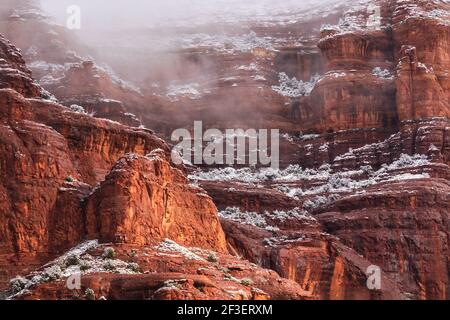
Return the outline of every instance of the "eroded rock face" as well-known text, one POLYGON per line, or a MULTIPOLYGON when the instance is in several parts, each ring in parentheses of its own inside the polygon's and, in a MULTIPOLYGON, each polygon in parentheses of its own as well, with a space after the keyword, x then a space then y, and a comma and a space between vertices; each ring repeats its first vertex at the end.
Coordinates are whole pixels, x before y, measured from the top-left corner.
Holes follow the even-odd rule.
POLYGON ((146 157, 129 156, 119 159, 106 178, 96 189, 86 202, 87 235, 92 239, 99 239, 105 242, 115 241, 140 245, 147 245, 168 237, 184 245, 213 249, 219 252, 226 252, 226 243, 224 235, 217 217, 217 210, 214 204, 207 194, 201 189, 190 185, 182 172, 171 167, 169 163, 164 159, 164 151, 154 152, 146 157))
POLYGON ((449 60, 445 52, 448 45, 448 4, 444 3, 431 4, 426 1, 404 1, 400 3, 389 1, 379 1, 381 16, 379 28, 367 23, 371 20, 365 6, 346 13, 340 26, 323 28, 319 45, 326 60, 328 71, 315 87, 308 108, 308 102, 302 111, 302 126, 306 129, 313 128, 320 131, 329 130, 345 130, 357 128, 373 128, 396 127, 400 121, 448 116, 448 68, 449 60))
POLYGON ((0 89, 10 88, 27 97, 40 97, 42 94, 42 89, 33 82, 30 70, 25 65, 25 63, 19 51, 7 40, 0 34, 0 74, 1 72, 0 85, 0 89))
POLYGON ((448 49, 450 45, 449 4, 444 2, 431 3, 427 1, 409 1, 398 4, 393 16, 393 35, 396 43, 395 50, 396 56, 399 60, 397 90, 398 110, 401 120, 442 116, 449 117, 449 76, 448 72, 450 64, 448 49))
MULTIPOLYGON (((161 140, 153 139, 150 133, 138 130, 134 131, 119 125, 73 113, 62 106, 42 101, 29 101, 13 90, 2 90, 1 95, 5 102, 2 106, 2 155, 1 159, 3 199, 2 203, 7 213, 3 217, 4 234, 2 247, 4 251, 29 252, 42 250, 47 251, 52 249, 47 247, 48 241, 53 236, 44 231, 48 228, 50 212, 64 209, 54 207, 59 204, 65 206, 64 202, 57 201, 65 182, 75 180, 85 181, 94 184, 103 178, 116 160, 127 152, 146 153, 157 147, 167 148, 161 140), (33 113, 35 107, 40 110, 33 113), (123 135, 130 132, 130 136, 123 135)), ((71 186, 77 191, 79 186, 71 186)), ((79 234, 77 241, 84 235, 79 234)))
POLYGON ((227 237, 230 252, 240 255, 261 266, 277 271, 282 277, 295 281, 314 299, 400 299, 406 298, 398 284, 383 273, 383 290, 374 292, 368 289, 366 272, 368 267, 373 264, 349 246, 343 245, 338 238, 328 234, 320 222, 301 208, 306 199, 294 199, 272 189, 254 188, 233 183, 231 188, 218 193, 215 189, 221 186, 210 182, 206 182, 201 185, 211 193, 221 212, 221 222, 227 237), (271 199, 270 203, 265 203, 264 198, 271 199))
POLYGON ((65 299, 86 298, 84 290, 91 287, 97 298, 126 299, 448 299, 449 216, 450 142, 449 108, 448 3, 423 1, 387 1, 365 1, 343 15, 340 25, 323 28, 320 35, 316 32, 323 23, 335 23, 342 14, 342 7, 328 16, 281 26, 253 25, 259 32, 232 39, 222 48, 200 43, 176 52, 184 71, 176 83, 155 83, 158 72, 143 81, 145 90, 136 90, 93 62, 69 52, 72 42, 62 28, 57 31, 31 2, 21 0, 21 10, 12 12, 13 2, 1 3, 1 26, 25 52, 26 59, 41 85, 53 92, 63 105, 42 98, 51 98, 34 82, 18 50, 4 38, 0 38, 0 272, 0 288, 17 272, 27 274, 73 246, 88 238, 111 243, 122 262, 102 257, 102 246, 81 257, 92 269, 83 273, 83 292, 68 291, 63 282, 48 277, 14 298, 29 299, 65 299), (260 171, 236 172, 230 167, 211 178, 192 172, 190 181, 167 161, 170 148, 149 129, 138 128, 143 123, 167 136, 177 127, 190 128, 194 120, 203 120, 206 127, 281 128, 282 166, 297 165, 282 171, 260 171), (297 116, 290 109, 290 90, 275 89, 280 71, 309 84, 297 116), (368 290, 366 269, 372 265, 381 267, 381 290, 368 290), (381 28, 374 24, 367 5, 381 6, 381 28), (210 76, 201 85, 182 82, 201 74, 210 76), (36 38, 23 30, 42 30, 36 38), (242 48, 242 39, 251 43, 250 48, 242 48), (311 33, 297 44, 299 34, 311 33))
POLYGON ((337 236, 347 245, 353 248, 375 264, 382 266, 383 270, 404 286, 404 291, 413 297, 421 299, 448 299, 449 281, 448 259, 449 255, 448 233, 449 229, 449 186, 447 180, 439 179, 414 181, 408 184, 400 182, 388 184, 368 190, 364 194, 348 196, 327 207, 320 209, 318 217, 327 231, 337 236))
MULTIPOLYGON (((80 201, 91 191, 93 185, 103 179, 117 159, 127 153, 137 153, 146 154, 155 149, 159 148, 168 152, 168 146, 148 130, 132 129, 110 121, 97 119, 81 113, 75 113, 59 104, 35 96, 23 91, 23 83, 8 82, 10 89, 0 89, 1 104, 0 119, 0 133, 1 145, 0 149, 1 201, 1 238, 0 255, 21 254, 44 255, 66 249, 78 243, 85 237, 84 214, 80 201)), ((18 51, 9 43, 4 41, 1 47, 9 49, 3 52, 8 69, 0 69, 0 78, 6 73, 23 72, 29 74, 18 51)), ((26 78, 27 84, 32 84, 31 78, 26 78)))
POLYGON ((0 254, 2 262, 2 289, 13 271, 20 272, 51 258, 53 253, 62 252, 90 237, 99 238, 103 241, 114 241, 139 245, 154 244, 168 236, 180 243, 226 253, 226 241, 217 216, 217 210, 211 199, 198 187, 190 186, 183 173, 171 165, 166 159, 169 153, 168 146, 149 130, 127 127, 109 120, 94 118, 82 112, 75 112, 55 102, 43 99, 23 96, 20 92, 21 86, 15 86, 11 89, 0 89, 0 95, 2 102, 0 136, 2 140, 0 154, 2 214, 0 218, 1 234, 0 254), (94 191, 93 186, 105 179, 94 191))

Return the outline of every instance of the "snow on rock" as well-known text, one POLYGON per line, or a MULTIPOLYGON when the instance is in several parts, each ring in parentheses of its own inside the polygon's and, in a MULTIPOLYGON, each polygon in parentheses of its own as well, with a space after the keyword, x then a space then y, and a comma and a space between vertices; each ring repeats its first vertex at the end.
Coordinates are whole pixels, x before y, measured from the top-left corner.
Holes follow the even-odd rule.
POLYGON ((393 75, 390 70, 386 69, 382 69, 379 67, 375 67, 372 71, 372 75, 373 75, 379 78, 388 79, 393 79, 393 75))
POLYGON ((64 279, 76 274, 103 273, 109 273, 132 274, 138 273, 139 266, 134 263, 130 263, 117 259, 105 257, 95 257, 90 255, 87 251, 100 247, 98 240, 90 240, 84 242, 70 250, 61 256, 43 266, 41 270, 35 271, 25 277, 18 276, 10 281, 10 290, 7 299, 13 299, 26 293, 33 287, 42 283, 64 279))
POLYGON ((253 30, 250 33, 236 36, 222 35, 211 35, 203 33, 199 34, 187 35, 181 39, 175 41, 180 42, 175 45, 181 46, 183 48, 189 48, 208 47, 216 51, 233 53, 234 52, 250 52, 254 49, 259 48, 271 51, 275 50, 272 45, 273 39, 270 37, 259 37, 253 30))
POLYGON ((219 212, 219 217, 236 222, 261 228, 264 228, 268 226, 265 218, 261 214, 254 212, 243 212, 237 207, 229 207, 224 210, 219 212))
POLYGON ((215 169, 208 171, 197 171, 189 175, 189 179, 195 181, 235 181, 249 183, 255 183, 265 181, 290 181, 318 179, 320 180, 327 179, 330 174, 330 166, 325 165, 317 170, 311 169, 304 169, 298 165, 291 165, 284 169, 263 168, 258 170, 247 168, 236 169, 231 167, 220 169, 215 169))
POLYGON ((83 114, 87 114, 87 113, 83 107, 75 104, 73 104, 68 108, 73 112, 83 114))
POLYGON ((237 69, 243 71, 258 71, 259 69, 257 64, 256 63, 252 63, 249 65, 243 65, 238 67, 237 69))
POLYGON ((189 84, 184 84, 178 85, 176 84, 172 84, 167 87, 167 92, 166 96, 173 101, 177 101, 181 97, 192 99, 194 100, 199 99, 203 96, 200 90, 200 85, 197 83, 191 83, 189 84))
POLYGON ((322 25, 321 32, 327 34, 323 39, 337 35, 341 35, 349 33, 360 32, 364 32, 371 29, 380 27, 379 21, 374 21, 373 12, 373 5, 371 0, 361 0, 354 4, 351 9, 350 9, 344 13, 343 17, 341 17, 337 25, 322 25))
POLYGON ((335 194, 325 198, 317 198, 313 200, 305 202, 304 209, 310 210, 322 205, 329 203, 337 199, 337 194, 350 192, 359 189, 365 188, 383 182, 430 178, 429 174, 425 173, 404 173, 396 171, 404 169, 420 168, 420 167, 432 164, 425 155, 418 155, 410 156, 403 153, 400 158, 392 163, 383 165, 378 171, 372 171, 371 168, 363 167, 359 170, 353 171, 345 171, 329 174, 323 184, 309 189, 303 190, 297 187, 291 187, 283 185, 277 187, 278 190, 293 198, 298 198, 302 196, 318 195, 323 194, 335 194), (363 173, 368 175, 368 179, 358 179, 363 173))
POLYGON ((189 249, 169 239, 165 239, 165 240, 158 244, 155 248, 158 252, 158 254, 162 255, 171 256, 182 256, 190 260, 193 260, 204 261, 204 259, 189 249))
POLYGON ((276 210, 271 212, 267 211, 263 213, 251 212, 245 212, 241 211, 239 207, 229 207, 219 212, 219 217, 236 222, 242 224, 249 225, 263 229, 273 232, 275 231, 279 231, 279 228, 273 225, 271 225, 270 221, 284 222, 291 219, 300 220, 315 221, 317 220, 306 211, 298 208, 286 211, 280 210, 276 210))
POLYGON ((407 14, 406 19, 400 23, 405 23, 409 19, 431 19, 437 21, 439 24, 448 26, 450 23, 450 12, 440 9, 436 9, 430 10, 428 5, 431 1, 419 1, 416 3, 410 1, 398 0, 396 11, 401 11, 406 10, 407 14))

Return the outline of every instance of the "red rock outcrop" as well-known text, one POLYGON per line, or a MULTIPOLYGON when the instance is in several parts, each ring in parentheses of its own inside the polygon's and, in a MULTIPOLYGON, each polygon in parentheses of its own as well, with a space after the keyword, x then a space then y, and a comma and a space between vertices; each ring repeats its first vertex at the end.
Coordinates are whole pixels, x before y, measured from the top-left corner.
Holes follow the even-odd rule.
POLYGON ((448 180, 439 179, 433 180, 416 180, 406 184, 401 182, 386 184, 367 190, 364 194, 348 196, 325 208, 321 208, 317 217, 323 224, 327 231, 337 236, 341 241, 355 250, 374 263, 381 266, 383 270, 403 286, 403 290, 413 298, 426 299, 449 299, 449 271, 448 267, 449 247, 449 187, 448 180))
POLYGON ((397 90, 397 108, 400 120, 411 120, 434 117, 450 117, 450 96, 449 85, 450 81, 448 72, 450 64, 450 59, 447 53, 450 46, 450 26, 448 22, 450 18, 450 5, 444 2, 431 3, 427 1, 409 1, 399 4, 396 8, 393 18, 393 36, 395 40, 395 51, 398 61, 396 86, 397 90))
MULTIPOLYGON (((77 290, 69 290, 65 284, 66 277, 62 277, 60 281, 45 281, 35 285, 28 290, 20 293, 16 298, 25 300, 42 299, 97 299, 120 300, 140 299, 161 300, 228 300, 311 299, 310 295, 295 282, 279 277, 274 271, 263 269, 246 261, 224 254, 220 254, 196 248, 182 247, 173 242, 167 240, 154 247, 123 245, 108 246, 114 249, 116 259, 110 260, 103 257, 102 246, 88 251, 90 261, 111 264, 115 263, 133 266, 134 271, 126 270, 116 270, 116 272, 104 272, 86 271, 81 277, 81 288, 77 290), (85 295, 86 289, 92 290, 93 296, 85 295)), ((85 259, 85 254, 81 254, 79 259, 85 259)))
MULTIPOLYGON (((14 299, 65 299, 86 298, 84 289, 92 288, 96 298, 125 299, 449 299, 449 209, 450 149, 449 4, 441 1, 403 0, 365 1, 343 14, 346 4, 325 16, 318 14, 296 23, 249 23, 255 31, 243 36, 239 26, 224 27, 225 39, 208 38, 177 49, 154 70, 152 64, 121 70, 123 75, 135 72, 144 90, 136 90, 105 69, 77 55, 84 50, 61 28, 52 25, 32 1, 20 1, 20 10, 15 12, 12 0, 0 4, 0 27, 24 50, 27 62, 40 81, 62 104, 44 99, 51 96, 34 83, 18 49, 0 37, 0 283, 2 289, 15 271, 25 274, 44 271, 41 265, 87 238, 111 243, 126 269, 117 270, 101 253, 102 245, 81 259, 90 260, 92 270, 83 274, 81 293, 68 290, 63 282, 52 278, 33 284, 14 299), (231 167, 223 171, 236 176, 201 179, 195 171, 190 177, 194 184, 168 162, 169 147, 150 130, 140 128, 141 122, 168 137, 174 128, 191 128, 194 120, 203 120, 205 128, 276 128, 282 130, 281 166, 296 165, 284 171, 249 170, 240 181, 231 167), (280 72, 285 72, 291 83, 307 86, 297 117, 290 108, 292 91, 275 89, 280 72), (381 267, 381 290, 368 290, 366 269, 372 265, 381 267), (369 10, 372 5, 380 6, 380 21, 369 10), (335 22, 342 16, 337 26, 325 26, 318 35, 318 26, 335 22), (35 30, 36 37, 25 30, 35 30)), ((12 286, 22 286, 17 279, 12 286)))
POLYGON ((42 94, 42 89, 33 82, 30 70, 25 65, 25 63, 20 53, 10 42, 0 35, 0 70, 1 75, 0 80, 0 89, 12 88, 21 94, 27 97, 40 97, 42 94))
MULTIPOLYGON (((80 242, 85 236, 85 216, 80 200, 89 193, 94 185, 103 179, 116 161, 127 153, 146 154, 155 149, 159 149, 168 154, 168 146, 148 130, 126 127, 107 120, 96 119, 87 115, 73 112, 64 106, 41 98, 22 96, 22 83, 8 81, 10 89, 0 89, 1 104, 0 119, 0 156, 1 194, 0 255, 7 257, 14 254, 31 254, 41 261, 40 254, 49 257, 49 253, 66 250, 80 242)), ((9 66, 7 70, 0 69, 0 78, 5 73, 15 72, 14 65, 19 66, 17 72, 26 71, 18 51, 5 41, 2 45, 2 54, 9 66)), ((9 268, 15 269, 14 262, 9 268)), ((32 83, 29 77, 26 83, 32 83)))
POLYGON ((206 182, 201 184, 213 197, 220 210, 223 210, 221 221, 230 246, 230 251, 240 255, 259 265, 276 271, 283 277, 297 282, 313 299, 402 299, 406 298, 401 287, 386 274, 382 274, 382 291, 369 290, 367 286, 367 268, 375 263, 361 255, 350 246, 343 245, 338 238, 326 233, 327 229, 322 226, 320 222, 300 209, 306 199, 294 199, 272 189, 252 188, 247 185, 231 184, 231 188, 220 193, 218 189, 220 185, 213 182, 206 182), (233 208, 239 208, 240 215, 230 215, 226 212, 237 210, 233 208))
POLYGON ((169 238, 183 245, 213 249, 219 252, 226 252, 226 241, 217 216, 217 209, 209 196, 201 189, 190 185, 182 172, 172 168, 164 158, 162 149, 160 153, 154 152, 146 157, 141 157, 132 155, 119 159, 105 179, 86 200, 86 225, 88 238, 99 239, 104 242, 110 242, 115 241, 140 245, 148 245, 164 239, 169 238))

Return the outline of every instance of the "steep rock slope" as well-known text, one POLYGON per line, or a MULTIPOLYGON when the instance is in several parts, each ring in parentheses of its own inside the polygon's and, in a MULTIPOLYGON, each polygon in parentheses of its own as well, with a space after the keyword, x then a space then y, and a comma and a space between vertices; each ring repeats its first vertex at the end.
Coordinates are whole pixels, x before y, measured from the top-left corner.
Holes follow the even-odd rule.
MULTIPOLYGON (((46 95, 31 79, 17 51, 3 39, 4 86, 10 90, 1 90, 3 127, 2 183, 0 191, 4 212, 1 231, 7 240, 2 245, 1 271, 17 267, 26 274, 50 259, 49 255, 30 258, 15 252, 62 252, 82 241, 81 235, 110 242, 125 262, 125 273, 129 273, 128 263, 136 262, 145 274, 109 275, 110 264, 94 250, 89 253, 101 260, 88 263, 102 266, 83 278, 83 286, 109 298, 243 298, 402 299, 449 299, 449 225, 448 190, 450 155, 448 24, 449 3, 445 1, 384 0, 362 2, 347 11, 348 3, 330 10, 329 14, 294 15, 295 23, 254 22, 242 30, 227 29, 228 36, 191 34, 175 51, 184 72, 172 83, 156 72, 140 83, 146 89, 135 91, 94 63, 66 53, 68 45, 61 46, 55 68, 32 62, 55 59, 41 50, 28 61, 43 85, 71 109, 37 97, 46 95), (141 122, 168 136, 175 127, 191 128, 193 120, 203 120, 207 127, 281 128, 282 169, 198 169, 186 179, 164 159, 169 148, 149 130, 133 128, 87 116, 86 112, 135 126, 141 122), (197 265, 189 258, 173 259, 167 248, 193 256, 164 237, 191 248, 208 261, 197 265), (372 264, 382 269, 382 290, 368 290, 366 270, 372 264), (294 118, 290 109, 291 96, 305 92, 298 115, 294 118), (373 21, 373 5, 381 8, 380 26, 373 21), (252 265, 227 255, 226 250, 260 266, 252 265), (195 250, 214 250, 220 252, 218 261, 211 253, 195 250), (252 278, 255 289, 249 283, 252 271, 265 276, 252 278), (193 274, 205 275, 213 284, 208 284, 193 274), (284 280, 260 267, 274 269, 284 280), (205 74, 197 84, 187 82, 205 74), (165 151, 144 156, 159 147, 165 151), (221 227, 217 221, 215 204, 219 210, 221 227), (300 43, 295 40, 298 35, 305 36, 300 43), (276 286, 263 286, 266 281, 276 286)), ((34 288, 19 295, 25 298, 76 298, 61 282, 47 277, 45 282, 33 283, 33 272, 19 289, 34 288)), ((40 14, 26 14, 17 21, 8 14, 5 25, 15 24, 17 41, 28 51, 33 39, 21 39, 19 30, 37 19, 46 31, 49 27, 40 14)), ((48 39, 40 43, 45 50, 48 39)))
MULTIPOLYGON (((55 102, 39 97, 22 95, 23 82, 8 81, 9 89, 1 89, 1 153, 0 277, 1 297, 12 299, 65 299, 88 298, 79 290, 68 290, 65 280, 76 272, 83 272, 83 288, 92 290, 110 299, 295 299, 312 298, 309 294, 294 282, 281 278, 275 273, 229 255, 223 231, 218 219, 216 207, 209 196, 200 188, 190 185, 182 172, 174 167, 166 160, 169 154, 168 146, 148 130, 127 127, 109 120, 95 118, 82 112, 76 112, 55 102), (83 241, 98 238, 103 243, 110 242, 109 246, 99 244, 97 240, 83 241), (75 246, 76 247, 62 256, 57 256, 75 246), (29 276, 13 278, 20 273, 29 276)), ((21 59, 19 51, 2 37, 2 54, 9 67, 0 71, 0 78, 6 72, 11 73, 16 66, 23 74, 31 75, 21 59)), ((32 87, 31 77, 25 77, 25 85, 32 87)))

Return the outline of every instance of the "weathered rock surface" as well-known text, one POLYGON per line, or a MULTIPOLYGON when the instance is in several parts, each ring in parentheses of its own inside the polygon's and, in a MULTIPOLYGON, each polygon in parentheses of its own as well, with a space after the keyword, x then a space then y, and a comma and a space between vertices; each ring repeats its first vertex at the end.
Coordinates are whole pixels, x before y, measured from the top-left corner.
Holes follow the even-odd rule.
MULTIPOLYGON (((41 261, 40 253, 48 257, 50 253, 66 250, 80 242, 86 235, 84 210, 81 201, 91 190, 94 185, 103 179, 116 161, 126 153, 146 154, 155 149, 161 149, 163 153, 168 153, 168 146, 148 130, 131 128, 106 120, 96 119, 82 113, 75 113, 59 104, 39 98, 23 96, 23 82, 8 81, 10 89, 0 89, 1 104, 0 119, 0 168, 1 182, 0 255, 29 254, 41 261)), ((8 42, 2 42, 2 55, 9 66, 8 69, 0 69, 0 78, 6 73, 27 71, 18 51, 8 42), (17 63, 19 70, 13 69, 17 63)), ((26 78, 27 84, 32 83, 31 78, 26 78)), ((14 263, 9 267, 14 271, 14 263)))
POLYGON ((13 88, 19 93, 27 97, 40 97, 42 94, 42 89, 33 82, 30 70, 25 65, 25 63, 19 51, 10 42, 0 35, 0 68, 1 72, 0 85, 0 89, 13 88))
POLYGON ((279 299, 311 299, 310 295, 294 282, 280 277, 273 271, 261 268, 244 260, 224 254, 220 254, 207 250, 181 246, 172 241, 166 240, 154 246, 141 246, 121 245, 109 246, 107 250, 114 250, 114 259, 104 257, 103 250, 107 245, 93 248, 85 252, 78 252, 79 263, 84 265, 81 280, 81 288, 77 290, 69 290, 66 285, 68 274, 80 272, 80 265, 72 265, 69 272, 63 273, 56 271, 61 266, 67 265, 67 255, 56 260, 47 267, 30 276, 40 280, 33 284, 26 280, 21 280, 29 289, 17 292, 8 292, 18 299, 98 299, 102 297, 111 300, 147 299, 156 300, 256 300, 279 299), (50 273, 49 268, 53 268, 53 281, 44 276, 50 273), (90 289, 93 294, 86 295, 86 289, 90 289))
POLYGON ((115 241, 140 245, 148 245, 164 239, 169 238, 183 245, 193 246, 211 249, 221 252, 226 252, 226 241, 217 216, 217 209, 211 199, 202 189, 190 185, 182 172, 171 167, 164 157, 162 149, 159 153, 155 151, 146 157, 130 156, 120 158, 105 179, 86 200, 86 225, 88 238, 99 239, 104 242, 115 241))
POLYGON ((347 196, 330 205, 320 209, 317 217, 327 231, 337 236, 342 242, 351 247, 368 259, 378 265, 395 280, 403 285, 403 289, 413 297, 421 299, 449 299, 449 271, 448 267, 449 247, 449 187, 448 180, 439 179, 414 180, 407 184, 400 182, 385 184, 367 190, 362 194, 347 196))
POLYGON ((51 25, 33 1, 3 1, 0 5, 0 29, 23 50, 27 66, 19 51, 1 36, 0 46, 0 289, 17 273, 31 274, 26 282, 14 281, 12 285, 26 290, 13 299, 85 299, 85 288, 93 289, 96 298, 131 299, 449 299, 449 201, 450 157, 449 4, 443 1, 407 0, 364 1, 347 12, 348 4, 335 7, 328 15, 296 16, 297 23, 251 23, 244 29, 224 27, 227 37, 196 40, 186 36, 187 46, 181 46, 155 64, 123 67, 121 74, 135 75, 143 89, 136 89, 96 63, 79 57, 86 52, 62 27, 51 25), (282 130, 281 153, 283 170, 250 169, 241 172, 229 167, 208 175, 204 167, 190 174, 191 182, 167 161, 169 147, 141 123, 168 137, 175 128, 191 128, 194 120, 202 120, 205 128, 276 128, 282 130), (82 267, 64 265, 55 278, 42 265, 87 238, 111 243, 122 262, 102 257, 103 245, 81 256, 91 271, 83 270, 82 291, 68 291, 64 282, 69 273, 82 267), (382 268, 381 290, 368 290, 366 269, 373 264, 382 268), (305 92, 297 115, 290 107, 293 86, 302 86, 305 92), (377 22, 369 8, 379 4, 382 19, 377 22), (45 274, 33 283, 33 271, 45 274), (34 84, 29 67, 41 85, 34 84), (40 85, 56 96, 58 103, 40 85), (230 256, 241 256, 249 262, 230 256))

